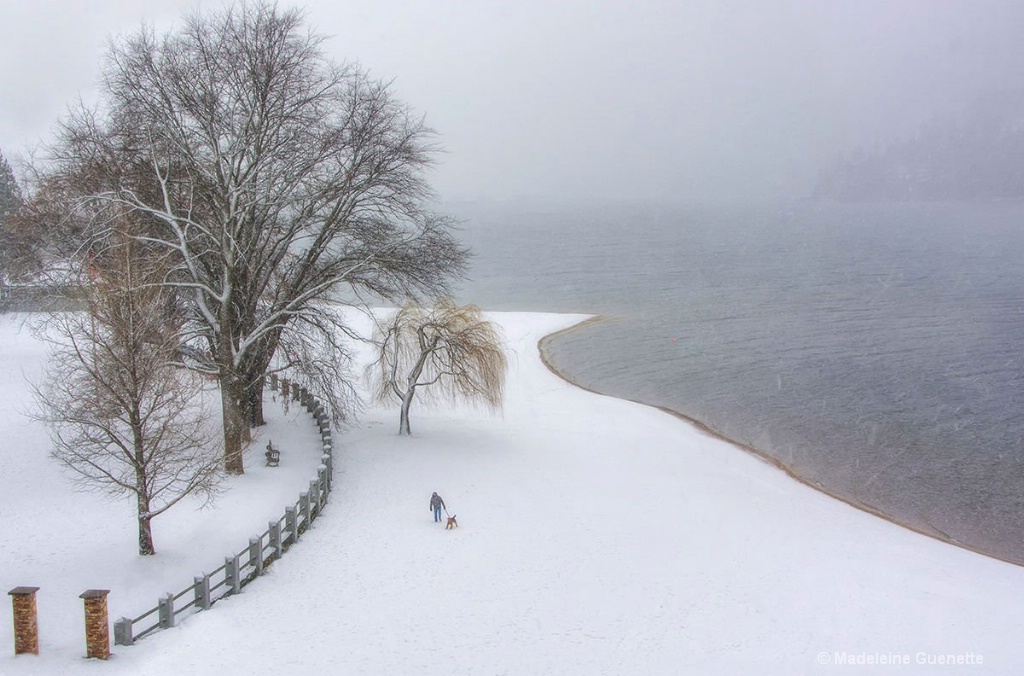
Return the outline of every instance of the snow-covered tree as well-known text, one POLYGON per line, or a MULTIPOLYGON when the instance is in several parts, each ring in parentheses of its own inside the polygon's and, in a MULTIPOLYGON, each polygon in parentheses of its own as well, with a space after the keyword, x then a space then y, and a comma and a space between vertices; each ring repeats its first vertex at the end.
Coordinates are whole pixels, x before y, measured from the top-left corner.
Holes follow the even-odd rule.
POLYGON ((483 404, 498 411, 502 406, 507 363, 499 330, 496 325, 483 319, 480 309, 474 305, 459 306, 449 300, 443 300, 434 307, 426 309, 415 303, 407 303, 384 324, 377 326, 375 340, 379 348, 377 359, 367 368, 378 400, 398 399, 401 403, 399 435, 410 435, 409 411, 418 390, 427 389, 431 398, 453 402, 460 401, 483 404))
MULTIPOLYGON (((147 227, 143 239, 175 254, 175 267, 168 279, 191 309, 194 363, 217 375, 221 386, 225 465, 229 473, 243 472, 242 451, 253 425, 262 424, 262 394, 268 366, 284 343, 330 345, 340 327, 329 310, 335 302, 370 295, 387 298, 439 295, 463 271, 467 254, 451 234, 451 219, 428 210, 431 192, 423 174, 433 158, 432 131, 381 83, 354 66, 335 66, 320 50, 322 38, 303 29, 301 13, 264 2, 242 2, 217 13, 191 15, 177 31, 160 37, 145 29, 115 43, 108 54, 99 111, 81 110, 65 122, 49 173, 74 188, 93 208, 94 237, 101 237, 109 211, 131 210, 147 227)), ((302 358, 296 348, 288 358, 302 358)))
POLYGON ((143 246, 121 231, 111 236, 107 248, 90 254, 82 283, 89 311, 54 313, 42 334, 54 347, 45 377, 36 389, 37 417, 48 424, 53 442, 53 457, 63 464, 82 487, 135 498, 139 555, 155 554, 151 521, 190 495, 209 497, 216 488, 220 464, 220 451, 209 441, 211 430, 204 411, 201 379, 194 373, 175 366, 180 321, 170 288, 161 284, 169 266, 168 253, 142 252, 143 246))

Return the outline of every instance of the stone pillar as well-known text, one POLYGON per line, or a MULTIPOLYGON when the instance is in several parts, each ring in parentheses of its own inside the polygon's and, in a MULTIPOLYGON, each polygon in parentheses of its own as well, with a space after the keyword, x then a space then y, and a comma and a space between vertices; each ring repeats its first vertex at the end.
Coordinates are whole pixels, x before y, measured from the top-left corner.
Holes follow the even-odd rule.
POLYGON ((36 600, 35 595, 39 587, 16 587, 8 593, 12 597, 14 626, 15 654, 31 653, 38 655, 38 629, 36 600))
POLYGON ((88 590, 79 596, 84 599, 87 652, 87 657, 105 660, 110 656, 109 625, 108 621, 107 600, 108 590, 95 590, 88 590))

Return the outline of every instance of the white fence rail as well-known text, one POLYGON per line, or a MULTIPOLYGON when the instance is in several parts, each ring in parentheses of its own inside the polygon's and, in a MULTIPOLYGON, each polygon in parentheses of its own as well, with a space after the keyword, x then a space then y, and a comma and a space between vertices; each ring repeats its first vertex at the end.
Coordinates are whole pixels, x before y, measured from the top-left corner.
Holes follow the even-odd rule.
POLYGON ((194 583, 176 594, 169 593, 158 600, 157 605, 135 618, 122 617, 114 622, 114 645, 129 646, 148 635, 161 629, 173 627, 181 617, 208 609, 218 600, 240 592, 242 588, 264 573, 269 566, 285 554, 323 511, 332 492, 333 462, 333 445, 328 413, 320 402, 303 386, 272 376, 269 383, 272 390, 280 390, 283 395, 299 402, 313 415, 320 430, 323 450, 322 463, 317 469, 316 477, 310 480, 308 490, 301 492, 296 503, 286 506, 282 518, 269 522, 268 529, 259 535, 251 538, 245 548, 226 557, 223 565, 211 572, 194 578, 194 583))

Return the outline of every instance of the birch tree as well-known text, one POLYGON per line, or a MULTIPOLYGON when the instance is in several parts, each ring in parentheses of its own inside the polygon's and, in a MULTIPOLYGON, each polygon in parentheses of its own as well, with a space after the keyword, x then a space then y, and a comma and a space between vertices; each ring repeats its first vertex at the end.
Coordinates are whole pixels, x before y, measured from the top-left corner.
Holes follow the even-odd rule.
POLYGON ((159 37, 146 28, 112 44, 103 74, 100 109, 70 115, 52 154, 54 170, 66 176, 90 176, 77 182, 102 224, 107 210, 129 210, 148 225, 141 239, 175 254, 176 266, 169 278, 189 307, 195 359, 191 363, 216 375, 220 383, 226 470, 243 473, 242 451, 252 425, 262 424, 262 395, 267 368, 291 332, 310 331, 323 346, 331 344, 338 326, 328 311, 332 303, 357 301, 367 295, 384 298, 425 297, 444 293, 450 280, 463 273, 467 254, 452 235, 452 220, 428 210, 432 194, 423 174, 434 158, 433 132, 381 83, 353 65, 336 65, 323 55, 321 37, 302 28, 302 13, 261 2, 242 2, 217 13, 191 15, 178 31, 159 37))
POLYGON ((35 391, 39 418, 48 424, 53 444, 52 456, 65 466, 83 488, 133 497, 136 507, 139 555, 155 554, 151 521, 190 495, 210 497, 216 488, 219 468, 219 451, 209 440, 209 426, 202 405, 201 385, 197 375, 174 366, 178 346, 176 308, 170 290, 162 284, 168 256, 140 255, 141 245, 122 234, 113 236, 106 250, 92 251, 83 283, 89 311, 54 314, 43 333, 55 345, 45 378, 35 391))
POLYGON ((407 303, 385 323, 376 328, 377 358, 368 368, 376 399, 380 401, 397 400, 401 403, 399 435, 411 435, 409 417, 410 409, 418 391, 429 389, 431 399, 437 401, 478 403, 499 411, 502 405, 507 364, 499 329, 492 323, 483 319, 480 309, 474 305, 459 306, 449 300, 443 300, 434 307, 426 309, 415 303, 407 303))

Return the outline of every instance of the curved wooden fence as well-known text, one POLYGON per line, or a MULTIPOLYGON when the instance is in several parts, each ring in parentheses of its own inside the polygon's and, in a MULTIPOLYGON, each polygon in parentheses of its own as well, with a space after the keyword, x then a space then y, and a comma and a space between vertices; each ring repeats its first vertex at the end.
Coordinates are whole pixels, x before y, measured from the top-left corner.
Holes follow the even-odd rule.
POLYGON ((275 521, 270 521, 266 531, 249 539, 248 545, 239 552, 225 557, 224 564, 211 573, 195 578, 192 584, 176 594, 168 594, 160 598, 156 606, 134 618, 122 617, 114 622, 114 644, 128 646, 148 635, 161 629, 172 627, 181 619, 189 614, 209 609, 219 600, 240 592, 242 588, 264 573, 269 566, 284 555, 322 512, 332 492, 333 462, 333 445, 328 413, 322 403, 303 386, 271 376, 268 383, 272 390, 280 389, 282 396, 298 402, 312 414, 320 430, 323 451, 322 463, 317 469, 317 476, 310 480, 308 490, 300 493, 296 503, 286 506, 283 515, 275 521))

